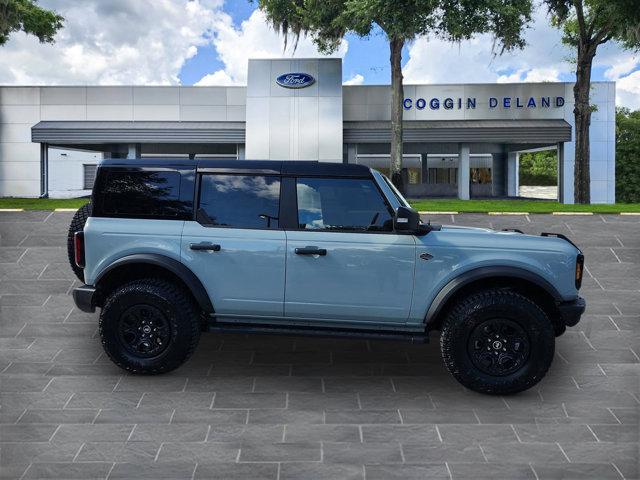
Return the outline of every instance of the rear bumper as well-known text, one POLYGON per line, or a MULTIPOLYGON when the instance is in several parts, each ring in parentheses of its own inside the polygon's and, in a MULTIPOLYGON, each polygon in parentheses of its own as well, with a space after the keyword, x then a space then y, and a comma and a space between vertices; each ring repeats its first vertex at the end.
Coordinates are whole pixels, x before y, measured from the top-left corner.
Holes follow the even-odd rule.
POLYGON ((562 320, 565 325, 569 327, 575 326, 580 320, 581 316, 584 312, 586 307, 586 301, 581 297, 577 297, 575 300, 561 303, 558 306, 562 320))
POLYGON ((72 293, 74 301, 76 305, 81 311, 91 313, 95 312, 96 306, 95 299, 96 301, 96 288, 88 285, 82 285, 82 286, 75 288, 72 293))

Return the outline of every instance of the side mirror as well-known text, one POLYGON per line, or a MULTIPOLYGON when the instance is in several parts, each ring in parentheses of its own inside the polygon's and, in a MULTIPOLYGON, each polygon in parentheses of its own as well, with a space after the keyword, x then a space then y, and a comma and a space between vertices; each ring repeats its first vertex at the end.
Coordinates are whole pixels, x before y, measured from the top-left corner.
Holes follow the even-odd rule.
POLYGON ((397 208, 395 217, 394 222, 394 229, 398 231, 410 233, 414 233, 418 231, 420 223, 420 217, 417 211, 407 207, 401 206, 397 208))

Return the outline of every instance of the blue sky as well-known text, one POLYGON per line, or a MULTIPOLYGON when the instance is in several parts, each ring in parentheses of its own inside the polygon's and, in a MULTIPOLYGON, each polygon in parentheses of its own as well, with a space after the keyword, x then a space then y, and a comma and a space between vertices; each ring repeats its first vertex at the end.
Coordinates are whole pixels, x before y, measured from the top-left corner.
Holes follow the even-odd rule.
MULTIPOLYGON (((346 39, 349 43, 349 49, 343 61, 343 77, 345 81, 357 74, 365 76, 364 84, 385 84, 390 82, 390 71, 388 55, 388 45, 384 36, 379 28, 370 37, 362 38, 352 34, 347 35, 346 39)), ((210 45, 198 49, 197 55, 187 61, 181 70, 179 76, 183 84, 194 84, 208 73, 225 67, 218 57, 216 49, 210 45)), ((236 28, 240 28, 243 21, 247 20, 258 5, 247 0, 225 1, 224 9, 231 17, 236 28)), ((408 61, 407 48, 404 48, 403 65, 408 61)))
MULTIPOLYGON (((357 75, 363 75, 363 84, 387 84, 390 80, 390 69, 388 55, 388 45, 385 37, 381 30, 377 29, 370 37, 363 38, 350 34, 345 37, 348 42, 348 50, 343 60, 343 80, 347 81, 357 75)), ((198 48, 197 54, 186 62, 180 71, 179 76, 181 83, 188 85, 196 83, 207 74, 224 68, 224 64, 220 59, 214 46, 208 45, 198 48)), ((257 4, 248 0, 227 0, 223 8, 225 12, 231 16, 235 28, 240 29, 242 22, 248 20, 253 12, 257 8, 257 4)), ((604 66, 595 66, 592 75, 593 81, 606 80, 605 73, 608 68, 604 66)), ((571 81, 575 78, 571 71, 561 71, 556 78, 561 81, 571 81)), ((519 69, 515 67, 508 67, 497 70, 499 74, 507 76, 512 75, 519 69)), ((403 54, 403 67, 409 61, 409 48, 405 47, 403 54)))

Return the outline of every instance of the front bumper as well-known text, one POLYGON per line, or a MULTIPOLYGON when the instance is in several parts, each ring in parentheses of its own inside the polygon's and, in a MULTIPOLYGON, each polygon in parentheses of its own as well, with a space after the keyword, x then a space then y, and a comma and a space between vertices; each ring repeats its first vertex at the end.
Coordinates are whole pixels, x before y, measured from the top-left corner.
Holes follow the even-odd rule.
POLYGON ((95 312, 96 306, 96 288, 88 285, 82 285, 82 286, 75 288, 72 293, 74 301, 76 305, 81 311, 91 313, 95 312))
POLYGON ((565 325, 569 327, 575 326, 579 321, 586 308, 586 302, 582 297, 578 297, 574 300, 560 303, 558 307, 562 320, 565 325))

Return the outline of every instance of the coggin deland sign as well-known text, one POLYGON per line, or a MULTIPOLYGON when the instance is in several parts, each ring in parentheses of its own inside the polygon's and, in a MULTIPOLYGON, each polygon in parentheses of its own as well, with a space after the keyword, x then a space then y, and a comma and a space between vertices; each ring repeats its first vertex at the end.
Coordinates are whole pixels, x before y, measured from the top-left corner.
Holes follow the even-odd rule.
MULTIPOLYGON (((566 100, 561 96, 540 96, 518 97, 506 96, 504 97, 488 97, 487 104, 489 109, 509 109, 514 108, 518 109, 559 108, 564 106, 566 100)), ((409 110, 413 108, 421 110, 428 108, 432 110, 452 110, 475 109, 477 104, 477 97, 455 98, 450 97, 442 98, 433 97, 429 99, 419 98, 415 100, 411 98, 405 98, 403 101, 403 106, 405 110, 409 110)), ((281 75, 276 78, 276 83, 282 87, 296 89, 307 87, 315 83, 315 78, 307 73, 295 72, 297 73, 286 73, 281 75)))
MULTIPOLYGON (((496 109, 527 108, 531 109, 540 108, 559 108, 565 105, 564 97, 560 96, 553 97, 549 96, 532 97, 508 97, 488 97, 487 105, 491 109, 496 109)), ((435 97, 430 99, 420 98, 415 100, 411 98, 405 98, 403 102, 404 109, 409 110, 413 108, 420 110, 427 108, 433 110, 441 110, 439 109, 449 110, 476 109, 477 97, 457 98, 453 98, 449 97, 440 99, 435 97)))

